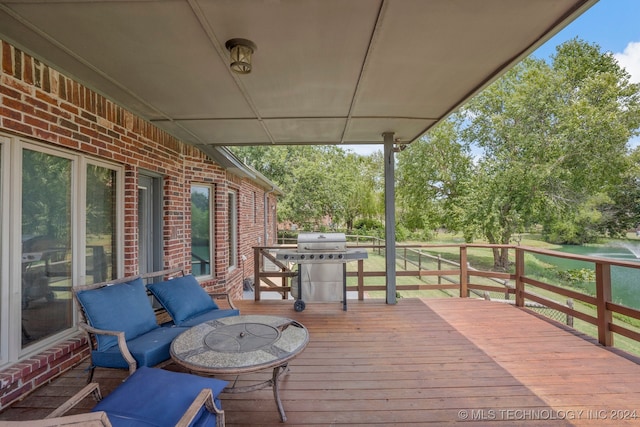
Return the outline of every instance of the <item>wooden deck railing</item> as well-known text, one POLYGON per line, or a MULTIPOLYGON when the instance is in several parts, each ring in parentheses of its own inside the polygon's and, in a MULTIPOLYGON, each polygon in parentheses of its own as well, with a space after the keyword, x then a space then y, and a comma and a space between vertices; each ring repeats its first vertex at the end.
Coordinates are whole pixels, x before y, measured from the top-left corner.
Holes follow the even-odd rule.
MULTIPOLYGON (((613 302, 612 293, 611 266, 640 269, 640 263, 578 255, 524 246, 477 244, 424 244, 420 245, 397 245, 397 254, 404 254, 404 268, 396 272, 397 282, 406 277, 416 277, 416 283, 396 283, 396 291, 455 290, 455 294, 462 298, 469 297, 470 291, 495 292, 515 297, 515 305, 523 307, 531 301, 558 311, 569 317, 581 320, 596 327, 598 341, 604 346, 613 346, 614 334, 618 334, 636 342, 640 343, 640 333, 627 322, 615 321, 615 315, 623 316, 640 321, 640 310, 613 302), (592 295, 554 283, 546 283, 528 272, 524 258, 535 254, 587 262, 592 264, 595 271, 596 293, 592 295), (507 248, 514 267, 508 272, 489 271, 470 268, 468 261, 468 250, 507 248), (457 252, 458 262, 438 262, 431 268, 422 261, 410 263, 416 269, 407 269, 406 251, 410 250, 422 254, 427 251, 433 252, 439 249, 457 252), (549 293, 580 302, 568 306, 550 297, 549 293), (425 283, 424 278, 435 277, 437 283, 425 283)), ((259 301, 263 292, 277 292, 286 300, 291 289, 291 279, 297 274, 288 265, 277 260, 274 255, 277 250, 292 247, 292 245, 254 247, 255 300, 259 301)), ((357 260, 356 268, 350 267, 347 276, 356 278, 356 285, 347 285, 347 291, 356 291, 359 300, 364 300, 365 292, 386 291, 386 285, 366 283, 374 278, 386 277, 385 271, 365 269, 365 260, 357 260)), ((356 247, 368 249, 370 253, 381 253, 384 257, 384 245, 359 245, 356 247)))

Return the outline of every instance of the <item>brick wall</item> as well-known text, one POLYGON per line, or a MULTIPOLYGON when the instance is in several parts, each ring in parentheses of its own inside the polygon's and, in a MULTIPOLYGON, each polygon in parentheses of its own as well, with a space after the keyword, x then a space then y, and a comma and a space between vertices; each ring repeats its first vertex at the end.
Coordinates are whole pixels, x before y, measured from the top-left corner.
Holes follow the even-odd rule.
MULTIPOLYGON (((142 169, 163 175, 163 247, 165 268, 181 265, 190 266, 190 182, 209 183, 215 187, 215 229, 216 243, 214 280, 202 283, 209 290, 229 291, 234 299, 242 298, 242 277, 253 277, 252 247, 263 240, 264 198, 265 190, 253 181, 230 174, 197 149, 184 143, 116 104, 1 40, 0 45, 0 131, 56 146, 87 153, 95 157, 119 163, 125 166, 124 275, 136 274, 138 269, 137 224, 138 171, 142 169), (228 266, 227 193, 230 188, 238 194, 238 267, 230 270, 228 266), (259 218, 254 222, 254 192, 256 201, 255 214, 259 218), (242 255, 247 257, 243 270, 242 255)), ((0 371, 0 410, 11 402, 87 357, 86 343, 81 338, 73 338, 33 357, 0 371)), ((270 194, 269 206, 275 206, 275 197, 270 194)))

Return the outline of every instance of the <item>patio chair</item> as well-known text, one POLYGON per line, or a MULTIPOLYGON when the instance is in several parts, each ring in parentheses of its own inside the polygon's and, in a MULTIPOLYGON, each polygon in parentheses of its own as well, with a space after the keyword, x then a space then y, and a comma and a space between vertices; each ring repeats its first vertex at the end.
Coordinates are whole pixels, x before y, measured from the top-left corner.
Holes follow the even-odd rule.
POLYGON ((88 285, 74 287, 72 291, 79 310, 79 328, 86 333, 91 349, 91 361, 87 383, 91 382, 95 367, 123 369, 128 369, 131 376, 139 366, 161 367, 170 361, 170 345, 174 338, 194 325, 222 317, 240 315, 227 293, 207 293, 192 274, 186 275, 181 268, 165 270, 88 285), (214 300, 225 298, 229 308, 220 308, 214 300), (166 277, 172 279, 158 282, 153 280, 166 277), (157 303, 152 305, 152 297, 157 303), (153 282, 145 285, 146 280, 153 282))
POLYGON ((141 367, 105 398, 101 400, 99 385, 94 382, 86 386, 43 420, 16 421, 0 422, 1 427, 41 427, 64 426, 125 426, 129 427, 140 426, 202 426, 221 427, 225 425, 224 412, 220 409, 220 402, 217 396, 227 384, 225 381, 155 368, 141 367), (63 416, 67 412, 92 393, 99 402, 90 413, 63 416))

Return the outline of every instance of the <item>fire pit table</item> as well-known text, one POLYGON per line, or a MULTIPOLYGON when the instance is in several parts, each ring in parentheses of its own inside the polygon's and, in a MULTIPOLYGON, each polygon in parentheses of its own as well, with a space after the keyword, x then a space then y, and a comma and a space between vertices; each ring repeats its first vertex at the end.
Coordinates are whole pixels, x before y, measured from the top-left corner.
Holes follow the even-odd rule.
POLYGON ((193 327, 179 335, 172 343, 170 351, 173 360, 193 373, 206 375, 225 374, 238 375, 273 368, 271 378, 266 381, 253 385, 238 387, 234 384, 222 391, 228 393, 238 393, 258 390, 272 386, 275 400, 282 422, 286 421, 286 417, 279 393, 279 377, 288 369, 288 362, 301 353, 308 344, 309 336, 307 329, 301 324, 291 319, 272 316, 252 315, 241 315, 212 320, 193 327))

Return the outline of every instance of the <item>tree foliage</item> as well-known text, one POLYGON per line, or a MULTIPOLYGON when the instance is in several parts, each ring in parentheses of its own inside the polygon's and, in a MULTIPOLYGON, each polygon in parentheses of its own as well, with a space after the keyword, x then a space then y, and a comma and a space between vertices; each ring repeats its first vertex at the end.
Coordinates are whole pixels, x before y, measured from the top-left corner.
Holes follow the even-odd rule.
POLYGON ((459 229, 458 215, 451 215, 456 209, 455 204, 465 190, 465 183, 470 177, 472 169, 472 159, 468 147, 458 142, 460 118, 456 116, 452 119, 441 123, 426 136, 412 144, 398 155, 398 170, 397 203, 400 208, 400 221, 411 230, 422 229, 433 229, 443 226, 453 230, 459 229))
MULTIPOLYGON (((420 144, 410 147, 406 162, 399 162, 403 200, 403 208, 416 212, 416 191, 425 196, 423 215, 464 232, 466 238, 482 237, 493 243, 508 244, 513 235, 535 224, 542 225, 547 238, 564 243, 582 243, 591 241, 604 232, 614 236, 638 216, 629 210, 637 200, 638 182, 627 152, 627 143, 640 127, 639 88, 619 66, 611 54, 600 52, 599 47, 576 39, 561 45, 549 62, 530 57, 515 67, 473 99, 449 125, 436 127, 425 141, 432 146, 426 157, 420 144), (475 148, 475 160, 471 163, 461 150, 467 146, 475 148), (436 140, 446 149, 446 154, 436 150, 436 140), (431 185, 444 182, 443 176, 451 181, 446 184, 431 185), (454 141, 460 142, 462 148, 455 147, 454 141), (455 192, 441 190, 455 187, 455 192), (467 168, 467 173, 458 172, 467 168)), ((495 268, 505 268, 508 262, 505 251, 495 251, 495 268)))
POLYGON ((334 146, 259 146, 255 147, 237 147, 231 148, 237 156, 273 181, 284 190, 285 195, 279 204, 278 216, 281 221, 290 221, 306 229, 321 229, 332 225, 351 229, 356 219, 363 218, 378 218, 383 214, 381 178, 382 160, 380 156, 361 156, 334 146))

